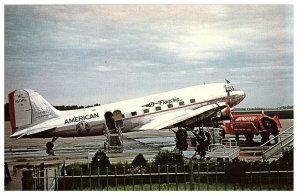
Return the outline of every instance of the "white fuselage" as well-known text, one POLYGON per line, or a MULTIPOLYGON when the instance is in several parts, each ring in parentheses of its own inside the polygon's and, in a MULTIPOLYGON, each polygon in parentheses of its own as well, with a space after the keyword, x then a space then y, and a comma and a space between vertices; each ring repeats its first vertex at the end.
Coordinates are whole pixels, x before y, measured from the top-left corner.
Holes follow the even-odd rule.
MULTIPOLYGON (((82 136, 103 135, 107 127, 105 117, 105 113, 120 110, 123 115, 122 119, 124 123, 124 132, 132 131, 155 117, 168 113, 177 112, 186 112, 212 103, 227 102, 229 97, 231 102, 231 106, 234 106, 244 99, 245 95, 243 91, 239 90, 232 90, 229 94, 225 89, 225 87, 232 86, 224 83, 216 83, 214 84, 208 84, 195 86, 181 89, 133 99, 118 102, 94 107, 70 111, 60 111, 59 116, 35 125, 35 128, 55 127, 53 130, 25 136, 26 137, 75 137, 82 136), (88 132, 80 131, 75 127, 82 121, 89 123, 90 128, 88 132)), ((20 130, 13 134, 12 137, 17 137, 22 134, 22 131, 27 131, 25 130, 20 130)))

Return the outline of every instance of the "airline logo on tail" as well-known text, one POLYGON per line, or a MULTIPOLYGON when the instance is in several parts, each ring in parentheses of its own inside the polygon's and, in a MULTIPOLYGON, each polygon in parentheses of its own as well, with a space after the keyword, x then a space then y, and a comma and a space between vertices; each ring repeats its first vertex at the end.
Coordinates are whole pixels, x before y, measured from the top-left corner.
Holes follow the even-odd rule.
POLYGON ((14 133, 17 129, 21 129, 24 127, 33 126, 31 125, 37 124, 55 117, 57 117, 58 111, 44 99, 44 98, 34 91, 29 89, 23 89, 19 90, 15 90, 9 94, 9 109, 11 122, 12 132, 14 133))

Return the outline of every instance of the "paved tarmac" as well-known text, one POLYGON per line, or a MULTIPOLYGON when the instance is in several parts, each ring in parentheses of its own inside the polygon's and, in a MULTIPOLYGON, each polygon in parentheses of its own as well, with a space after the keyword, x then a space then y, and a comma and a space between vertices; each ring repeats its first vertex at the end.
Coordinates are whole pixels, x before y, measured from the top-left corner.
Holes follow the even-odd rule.
MULTIPOLYGON (((56 140, 54 148, 55 152, 54 156, 46 154, 46 148, 45 144, 49 141, 51 141, 51 138, 45 139, 21 139, 17 140, 9 138, 11 131, 9 122, 5 122, 5 162, 7 162, 12 176, 13 182, 6 186, 4 190, 21 190, 21 169, 27 164, 34 165, 38 165, 42 162, 49 166, 58 164, 64 161, 68 164, 76 162, 88 162, 98 149, 104 149, 105 136, 84 137, 76 138, 60 138, 56 140)), ((121 153, 107 152, 107 155, 112 163, 119 162, 130 162, 134 157, 140 153, 142 153, 147 160, 151 161, 158 151, 162 149, 172 150, 175 146, 175 137, 173 132, 169 130, 164 130, 156 131, 151 130, 145 131, 133 132, 124 134, 124 151, 121 153)), ((293 125, 293 119, 281 120, 283 128, 280 130, 284 130, 293 125)), ((253 155, 253 152, 252 155, 241 155, 242 158, 250 160, 255 160, 260 159, 260 156, 253 155)), ((258 142, 260 140, 260 136, 255 136, 254 140, 258 142)), ((189 148, 189 154, 194 153, 194 148, 189 148)), ((234 136, 226 135, 227 139, 234 136)), ((247 154, 251 149, 244 150, 247 154)), ((241 141, 245 140, 241 137, 241 141)))

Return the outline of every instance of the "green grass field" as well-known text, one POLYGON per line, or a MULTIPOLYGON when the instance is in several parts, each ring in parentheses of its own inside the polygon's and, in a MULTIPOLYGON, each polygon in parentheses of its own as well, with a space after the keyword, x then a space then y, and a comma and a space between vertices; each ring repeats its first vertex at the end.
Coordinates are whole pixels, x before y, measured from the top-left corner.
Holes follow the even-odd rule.
MULTIPOLYGON (((222 184, 220 183, 216 185, 216 184, 195 183, 194 186, 194 191, 280 191, 293 190, 292 186, 282 185, 283 186, 273 185, 275 184, 269 185, 258 185, 246 186, 242 186, 239 184, 222 184)), ((116 187, 112 187, 110 186, 99 189, 95 188, 89 189, 91 188, 83 189, 86 190, 94 190, 115 191, 191 191, 190 187, 191 187, 189 183, 183 184, 185 183, 179 183, 176 187, 176 184, 172 183, 168 184, 155 184, 149 185, 151 184, 137 185, 119 185, 116 187)))

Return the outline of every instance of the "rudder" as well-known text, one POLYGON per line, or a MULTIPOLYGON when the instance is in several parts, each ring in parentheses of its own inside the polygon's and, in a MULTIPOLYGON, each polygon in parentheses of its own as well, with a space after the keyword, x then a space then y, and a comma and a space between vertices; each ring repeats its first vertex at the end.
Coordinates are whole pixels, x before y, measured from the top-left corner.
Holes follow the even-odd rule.
POLYGON ((14 133, 19 130, 45 121, 58 116, 58 111, 41 96, 36 92, 32 90, 28 89, 19 89, 21 90, 16 90, 12 92, 8 95, 9 97, 9 108, 10 118, 12 133, 14 133))

